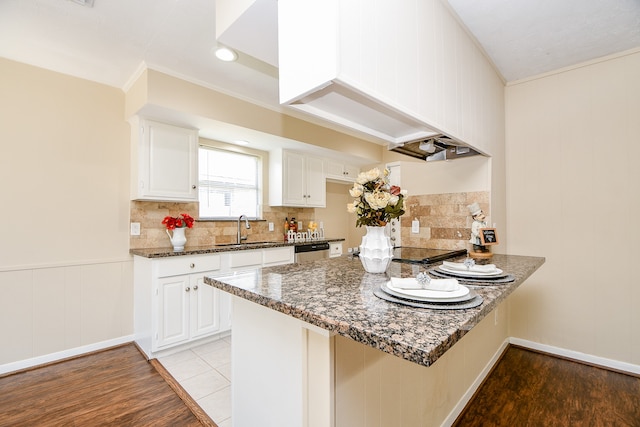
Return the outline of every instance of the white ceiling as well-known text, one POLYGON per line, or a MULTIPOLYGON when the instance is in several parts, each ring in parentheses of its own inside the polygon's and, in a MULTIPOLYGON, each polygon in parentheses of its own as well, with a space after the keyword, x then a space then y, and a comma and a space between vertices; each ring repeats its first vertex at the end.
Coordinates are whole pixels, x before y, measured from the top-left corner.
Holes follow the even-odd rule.
POLYGON ((480 43, 506 81, 510 82, 585 62, 640 46, 640 0, 448 0, 453 9, 480 43))
MULTIPOLYGON (((279 110, 277 70, 272 59, 259 60, 241 53, 236 63, 224 63, 214 58, 213 51, 216 46, 216 0, 96 0, 93 8, 84 7, 69 0, 0 0, 0 56, 29 64, 125 89, 140 68, 146 66, 279 110)), ((506 81, 513 81, 640 46, 640 0, 448 0, 451 7, 475 36, 506 81)), ((265 14, 260 14, 262 32, 274 27, 266 24, 265 14)), ((275 6, 277 0, 256 0, 275 6)))

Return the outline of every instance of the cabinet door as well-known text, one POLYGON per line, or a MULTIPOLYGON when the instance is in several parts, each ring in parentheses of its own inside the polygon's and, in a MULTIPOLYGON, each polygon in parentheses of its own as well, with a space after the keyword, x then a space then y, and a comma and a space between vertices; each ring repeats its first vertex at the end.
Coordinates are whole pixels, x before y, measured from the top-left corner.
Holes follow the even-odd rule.
POLYGON ((331 161, 327 161, 327 169, 326 174, 328 178, 340 179, 343 175, 344 170, 343 166, 345 166, 341 163, 331 161))
POLYGON ((197 131, 150 121, 144 121, 143 133, 144 148, 140 160, 140 167, 144 171, 140 174, 139 191, 142 199, 189 201, 197 200, 198 196, 197 187, 197 131))
POLYGON ((326 181, 324 173, 324 161, 321 159, 313 157, 307 157, 306 168, 306 192, 305 196, 306 202, 306 206, 313 207, 326 207, 326 181))
POLYGON ((158 280, 158 325, 155 340, 158 348, 179 343, 189 339, 189 307, 191 287, 188 275, 179 276, 164 278, 158 280))
POLYGON ((354 182, 357 177, 359 173, 359 168, 353 166, 340 163, 339 162, 329 161, 327 164, 326 177, 329 179, 348 182, 354 182))
POLYGON ((192 290, 191 292, 190 313, 190 325, 191 339, 196 338, 217 332, 220 328, 219 303, 219 290, 204 283, 204 278, 207 273, 191 275, 190 281, 192 290))
POLYGON ((356 178, 357 178, 360 171, 358 167, 350 165, 344 165, 344 170, 343 174, 346 180, 350 181, 355 182, 356 178))
POLYGON ((294 152, 283 152, 283 204, 289 206, 303 206, 306 202, 305 165, 305 156, 294 152))

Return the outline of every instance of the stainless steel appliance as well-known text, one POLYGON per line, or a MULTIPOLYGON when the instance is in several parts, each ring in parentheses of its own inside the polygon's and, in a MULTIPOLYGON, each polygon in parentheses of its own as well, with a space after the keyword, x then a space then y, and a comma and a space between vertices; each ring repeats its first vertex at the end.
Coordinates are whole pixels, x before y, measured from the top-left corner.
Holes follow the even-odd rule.
POLYGON ((295 253, 295 262, 301 262, 317 260, 327 258, 329 258, 330 250, 330 245, 326 241, 321 243, 311 243, 297 244, 294 249, 295 253))
POLYGON ((434 249, 425 248, 405 247, 394 247, 392 261, 399 262, 419 264, 430 264, 444 260, 466 255, 467 251, 466 249, 458 250, 434 249))

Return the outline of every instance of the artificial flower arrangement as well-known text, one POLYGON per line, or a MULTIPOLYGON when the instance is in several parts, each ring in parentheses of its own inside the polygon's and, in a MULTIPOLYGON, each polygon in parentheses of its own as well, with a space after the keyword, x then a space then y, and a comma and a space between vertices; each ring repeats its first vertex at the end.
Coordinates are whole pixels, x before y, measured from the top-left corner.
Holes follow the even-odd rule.
POLYGON ((347 205, 348 212, 357 214, 356 226, 384 226, 392 219, 397 218, 404 214, 403 206, 405 197, 407 193, 398 186, 390 185, 389 180, 390 171, 387 167, 381 172, 377 167, 368 171, 359 174, 353 187, 349 191, 350 195, 355 198, 354 202, 347 205))
POLYGON ((182 228, 186 227, 188 228, 192 228, 194 223, 194 219, 188 213, 183 213, 179 215, 182 217, 176 217, 166 216, 161 223, 165 225, 167 230, 173 230, 177 228, 182 228))

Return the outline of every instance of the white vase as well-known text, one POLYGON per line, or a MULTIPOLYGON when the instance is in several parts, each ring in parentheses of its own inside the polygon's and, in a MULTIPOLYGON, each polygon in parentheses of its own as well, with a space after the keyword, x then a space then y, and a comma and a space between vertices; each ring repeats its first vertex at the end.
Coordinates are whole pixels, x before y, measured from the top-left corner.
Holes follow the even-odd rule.
POLYGON ((173 229, 173 235, 170 234, 168 229, 166 231, 170 239, 174 249, 174 251, 183 251, 187 240, 185 234, 186 228, 177 228, 173 229))
POLYGON ((365 236, 363 236, 359 255, 362 264, 365 270, 370 273, 384 273, 388 267, 393 257, 393 247, 389 238, 385 233, 385 227, 366 226, 367 232, 365 236))

